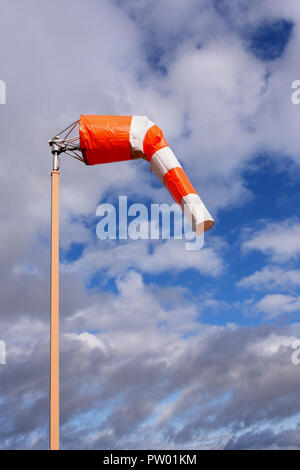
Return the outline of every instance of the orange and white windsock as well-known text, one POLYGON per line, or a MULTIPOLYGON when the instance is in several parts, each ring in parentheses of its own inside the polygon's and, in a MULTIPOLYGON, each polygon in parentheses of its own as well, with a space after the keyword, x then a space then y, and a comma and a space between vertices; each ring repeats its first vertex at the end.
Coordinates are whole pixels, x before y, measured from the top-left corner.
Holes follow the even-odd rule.
POLYGON ((114 116, 92 115, 82 115, 79 122, 80 146, 86 164, 91 165, 142 158, 150 161, 150 170, 155 173, 168 190, 172 197, 180 206, 195 232, 199 234, 211 228, 215 222, 186 175, 181 165, 173 152, 168 145, 160 128, 145 116, 114 116))

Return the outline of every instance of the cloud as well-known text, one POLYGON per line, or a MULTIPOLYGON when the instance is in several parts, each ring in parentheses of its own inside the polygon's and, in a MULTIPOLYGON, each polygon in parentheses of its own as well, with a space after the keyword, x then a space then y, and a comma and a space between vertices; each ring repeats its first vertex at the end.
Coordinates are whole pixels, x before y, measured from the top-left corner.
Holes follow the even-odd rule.
MULTIPOLYGON (((62 316, 61 361, 61 430, 63 448, 193 448, 224 447, 234 435, 238 436, 263 423, 278 423, 300 413, 298 396, 299 376, 291 360, 292 345, 300 333, 300 326, 296 323, 287 327, 262 326, 255 328, 232 325, 217 326, 199 323, 199 314, 194 302, 186 300, 184 289, 180 292, 174 287, 173 292, 165 292, 164 287, 146 286, 140 274, 131 271, 118 278, 116 294, 102 295, 91 309, 80 309, 68 317, 62 316)), ((48 372, 49 349, 48 328, 45 323, 35 324, 35 328, 30 328, 29 320, 17 325, 12 322, 3 333, 7 344, 7 366, 1 368, 1 440, 3 448, 46 448, 48 424, 48 372)), ((271 444, 281 446, 275 435, 271 444)))
POLYGON ((280 294, 269 294, 264 296, 260 301, 255 304, 254 308, 259 311, 267 314, 267 318, 271 319, 276 317, 282 314, 296 312, 300 310, 300 297, 293 296, 280 294))
POLYGON ((267 255, 274 261, 283 262, 297 258, 300 252, 300 224, 298 220, 288 219, 287 220, 275 222, 270 222, 266 223, 265 227, 258 231, 253 233, 249 238, 249 239, 243 242, 243 248, 247 251, 254 250, 258 250, 267 255))
POLYGON ((296 269, 290 270, 286 270, 282 268, 275 266, 267 266, 261 270, 256 272, 249 276, 245 277, 238 281, 237 286, 250 289, 253 288, 257 290, 292 290, 300 287, 300 270, 296 269))
POLYGON ((247 432, 236 438, 231 438, 225 447, 225 449, 236 450, 241 450, 245 449, 254 450, 275 450, 279 449, 292 450, 297 450, 300 436, 299 424, 293 429, 289 429, 277 432, 274 432, 270 427, 262 431, 257 430, 252 432, 247 432))
POLYGON ((185 251, 184 240, 171 240, 154 242, 141 240, 131 241, 121 244, 108 241, 100 241, 94 245, 90 244, 86 249, 82 257, 76 261, 64 265, 65 272, 75 272, 80 273, 86 277, 90 277, 99 270, 103 270, 110 276, 115 276, 125 271, 129 268, 135 268, 147 273, 158 274, 170 270, 175 273, 192 268, 206 276, 216 276, 220 274, 224 268, 223 262, 218 250, 210 246, 204 248, 198 251, 185 251))

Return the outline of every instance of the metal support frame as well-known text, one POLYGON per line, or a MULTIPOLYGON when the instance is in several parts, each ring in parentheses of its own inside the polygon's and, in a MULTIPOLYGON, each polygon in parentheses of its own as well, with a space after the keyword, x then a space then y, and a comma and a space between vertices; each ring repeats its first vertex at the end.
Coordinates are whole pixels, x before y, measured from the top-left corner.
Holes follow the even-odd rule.
POLYGON ((57 135, 48 141, 50 146, 52 147, 52 153, 54 156, 56 152, 58 157, 62 152, 84 163, 84 159, 79 152, 81 152, 79 141, 79 137, 78 135, 74 137, 69 137, 76 127, 80 121, 76 121, 62 131, 57 135))

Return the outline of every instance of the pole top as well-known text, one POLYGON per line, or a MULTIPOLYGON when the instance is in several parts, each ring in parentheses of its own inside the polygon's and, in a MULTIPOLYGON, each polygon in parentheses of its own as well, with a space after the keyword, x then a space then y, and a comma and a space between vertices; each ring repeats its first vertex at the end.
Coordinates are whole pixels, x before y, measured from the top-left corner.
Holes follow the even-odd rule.
POLYGON ((64 139, 60 139, 60 136, 58 135, 49 140, 48 142, 51 147, 51 150, 52 154, 56 154, 58 155, 61 153, 66 151, 67 149, 67 145, 64 139))
POLYGON ((64 141, 60 139, 59 135, 55 136, 55 137, 48 141, 50 146, 51 146, 51 152, 53 156, 53 171, 58 171, 60 166, 60 164, 59 155, 66 150, 66 145, 64 141))

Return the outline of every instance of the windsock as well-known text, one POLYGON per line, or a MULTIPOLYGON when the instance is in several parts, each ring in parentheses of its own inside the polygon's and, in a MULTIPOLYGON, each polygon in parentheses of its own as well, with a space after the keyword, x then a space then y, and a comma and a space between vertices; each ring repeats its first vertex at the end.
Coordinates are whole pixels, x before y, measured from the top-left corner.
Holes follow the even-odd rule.
POLYGON ((186 175, 175 155, 168 145, 160 128, 145 116, 114 116, 92 115, 81 115, 79 122, 80 147, 85 163, 91 165, 142 158, 150 162, 150 169, 166 187, 172 197, 179 205, 192 226, 193 231, 199 234, 211 228, 215 222, 186 175))

